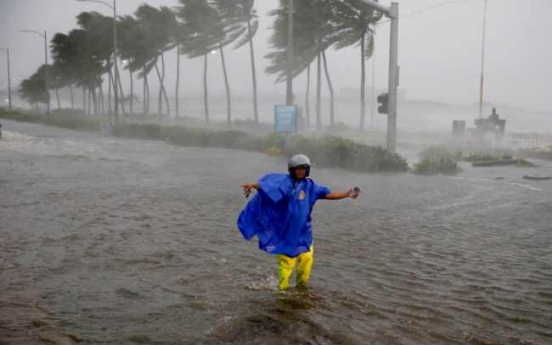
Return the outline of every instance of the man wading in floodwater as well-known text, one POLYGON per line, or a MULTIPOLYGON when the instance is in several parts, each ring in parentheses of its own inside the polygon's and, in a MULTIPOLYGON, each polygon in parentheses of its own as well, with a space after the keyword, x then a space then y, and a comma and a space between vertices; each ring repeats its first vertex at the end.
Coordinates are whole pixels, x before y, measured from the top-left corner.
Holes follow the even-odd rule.
POLYGON ((338 200, 350 197, 356 199, 361 191, 356 187, 346 192, 331 192, 327 187, 319 185, 309 177, 311 164, 308 157, 301 153, 290 158, 288 164, 289 174, 273 173, 265 175, 256 183, 246 184, 242 187, 247 198, 254 188, 259 192, 250 200, 240 214, 237 224, 240 231, 246 240, 250 240, 253 236, 257 235, 260 249, 272 254, 276 254, 278 260, 279 290, 288 290, 290 278, 296 264, 298 264, 296 282, 297 288, 305 288, 309 279, 313 261, 313 243, 311 221, 311 212, 316 201, 320 199, 331 200, 338 200))

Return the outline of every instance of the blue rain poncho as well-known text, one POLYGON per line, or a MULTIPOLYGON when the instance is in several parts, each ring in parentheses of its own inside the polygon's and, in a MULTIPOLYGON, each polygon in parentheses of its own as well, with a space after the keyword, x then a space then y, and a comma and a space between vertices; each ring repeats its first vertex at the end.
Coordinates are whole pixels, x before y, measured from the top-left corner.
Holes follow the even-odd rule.
POLYGON ((274 173, 266 175, 259 180, 259 191, 247 204, 240 214, 238 219, 237 226, 245 239, 249 240, 256 235, 259 241, 259 248, 269 253, 286 255, 290 257, 295 257, 302 253, 309 251, 313 241, 312 237, 311 214, 312 209, 317 200, 325 198, 331 192, 327 187, 319 185, 310 179, 294 180, 287 174, 274 173))

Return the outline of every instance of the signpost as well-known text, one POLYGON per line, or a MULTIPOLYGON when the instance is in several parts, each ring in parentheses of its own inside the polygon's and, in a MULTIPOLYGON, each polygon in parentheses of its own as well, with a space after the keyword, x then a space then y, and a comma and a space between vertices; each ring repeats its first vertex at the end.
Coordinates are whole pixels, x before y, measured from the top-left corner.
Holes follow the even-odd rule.
POLYGON ((391 23, 390 28, 390 43, 389 66, 388 91, 387 128, 386 149, 391 152, 395 152, 396 148, 396 132, 397 110, 397 91, 399 75, 398 66, 398 35, 399 13, 399 4, 393 1, 390 6, 385 6, 373 0, 360 0, 371 8, 376 10, 382 13, 389 18, 391 23))
POLYGON ((275 105, 275 133, 288 134, 297 132, 297 105, 275 105))

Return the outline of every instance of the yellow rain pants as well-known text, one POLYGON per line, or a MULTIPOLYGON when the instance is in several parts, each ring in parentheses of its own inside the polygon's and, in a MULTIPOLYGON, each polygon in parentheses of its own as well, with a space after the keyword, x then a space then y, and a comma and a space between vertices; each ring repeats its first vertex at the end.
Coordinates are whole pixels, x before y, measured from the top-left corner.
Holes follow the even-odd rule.
POLYGON ((296 286, 300 288, 302 287, 306 287, 308 281, 310 277, 311 270, 313 263, 314 248, 312 246, 309 252, 305 252, 294 258, 289 257, 285 255, 277 255, 278 265, 278 270, 279 282, 278 286, 279 290, 285 290, 289 288, 289 281, 297 263, 296 286))

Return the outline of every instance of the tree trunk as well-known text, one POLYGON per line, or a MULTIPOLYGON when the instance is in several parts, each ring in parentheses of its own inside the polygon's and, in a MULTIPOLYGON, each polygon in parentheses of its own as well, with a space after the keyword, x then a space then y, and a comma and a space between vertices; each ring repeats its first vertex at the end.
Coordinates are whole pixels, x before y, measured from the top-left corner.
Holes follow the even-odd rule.
POLYGON ((131 69, 129 68, 130 86, 130 116, 134 115, 133 114, 133 108, 134 92, 133 79, 133 75, 131 69))
POLYGON ((124 99, 125 98, 122 86, 121 78, 118 72, 118 68, 116 72, 117 74, 117 79, 119 90, 119 98, 121 109, 121 114, 125 116, 126 110, 124 99))
POLYGON ((170 110, 168 102, 168 98, 163 84, 163 77, 158 68, 157 64, 155 64, 155 68, 160 84, 159 92, 158 97, 158 108, 159 114, 162 114, 162 105, 163 99, 164 97, 166 108, 167 106, 167 115, 170 116, 170 110))
POLYGON ((255 56, 254 51, 253 40, 251 36, 251 24, 249 19, 248 18, 247 24, 248 30, 248 34, 250 38, 249 44, 250 48, 250 57, 252 73, 253 87, 253 94, 254 116, 254 120, 257 125, 259 122, 258 110, 257 89, 256 71, 255 62, 255 56))
POLYGON ((105 105, 103 91, 103 79, 102 81, 98 87, 99 91, 99 95, 101 108, 101 113, 104 114, 105 114, 105 105))
POLYGON ((156 75, 157 74, 160 85, 159 84, 158 99, 158 115, 161 116, 162 114, 162 85, 161 76, 158 68, 157 61, 155 64, 156 75))
POLYGON ((321 54, 322 53, 318 52, 317 63, 317 84, 316 105, 316 127, 317 131, 322 129, 321 114, 321 54))
POLYGON ((325 52, 326 51, 322 51, 322 55, 323 59, 325 73, 328 85, 330 92, 330 123, 332 127, 335 125, 335 111, 334 92, 333 88, 329 74, 325 52))
POLYGON ((56 98, 57 102, 58 110, 62 109, 61 108, 59 93, 59 90, 56 86, 55 90, 56 94, 56 98))
POLYGON ((89 88, 91 89, 90 90, 93 102, 93 107, 94 115, 97 115, 98 113, 98 103, 96 91, 96 87, 94 86, 89 88))
POLYGON ((110 74, 110 82, 113 89, 112 91, 113 93, 113 118, 115 123, 120 119, 116 118, 115 117, 115 111, 120 109, 119 107, 119 103, 116 102, 119 101, 120 103, 120 99, 121 95, 117 92, 119 91, 116 92, 116 80, 115 75, 112 71, 110 74), (115 98, 115 94, 117 93, 117 98, 115 98))
POLYGON ((175 118, 179 118, 179 93, 180 73, 180 48, 181 47, 177 46, 177 59, 176 64, 177 62, 176 69, 176 79, 175 98, 175 118))
POLYGON ((75 110, 74 109, 74 101, 73 86, 71 85, 69 85, 70 93, 71 105, 71 109, 75 110))
POLYGON ((221 61, 222 65, 225 84, 226 91, 227 105, 227 122, 230 127, 231 123, 231 97, 229 84, 226 66, 223 48, 222 46, 222 42, 219 42, 219 48, 221 55, 221 61))
POLYGON ((360 87, 361 92, 360 96, 361 106, 360 123, 359 128, 361 131, 364 130, 365 125, 366 107, 365 90, 365 86, 366 82, 365 81, 366 77, 365 72, 365 37, 366 33, 364 31, 361 36, 361 89, 360 87))
POLYGON ((164 98, 167 111, 167 115, 169 118, 171 114, 170 110, 170 106, 168 96, 166 90, 164 86, 165 74, 165 66, 164 55, 162 52, 161 56, 162 68, 162 75, 161 82, 162 90, 164 98))
POLYGON ((145 65, 143 68, 143 114, 146 115, 149 113, 149 89, 146 71, 145 65))
POLYGON ((204 98, 204 107, 206 123, 208 124, 209 122, 209 116, 208 95, 207 79, 208 65, 208 54, 204 54, 204 76, 203 80, 204 98))
POLYGON ((86 101, 86 90, 85 86, 82 87, 83 101, 83 114, 86 115, 86 108, 87 110, 86 101))
POLYGON ((88 96, 88 103, 87 101, 88 107, 87 114, 90 115, 91 115, 92 106, 91 87, 88 87, 87 98, 88 96))
POLYGON ((111 70, 109 70, 108 77, 108 114, 112 114, 112 75, 111 70))

